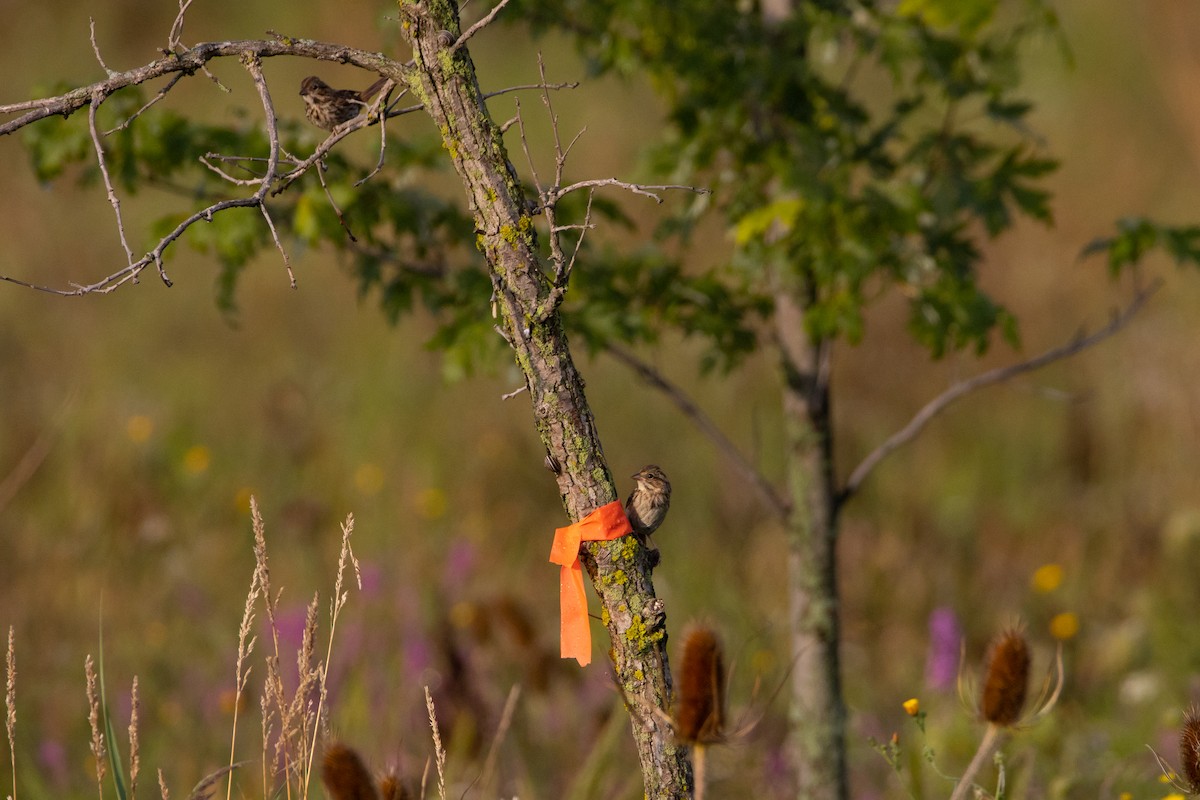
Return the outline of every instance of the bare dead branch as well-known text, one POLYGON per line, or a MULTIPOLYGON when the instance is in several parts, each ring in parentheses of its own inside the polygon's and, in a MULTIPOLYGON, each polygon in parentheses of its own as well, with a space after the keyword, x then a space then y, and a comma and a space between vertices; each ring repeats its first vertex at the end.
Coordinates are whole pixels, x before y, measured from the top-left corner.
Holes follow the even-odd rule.
POLYGON ((1050 349, 1032 358, 1013 364, 993 369, 968 379, 957 382, 925 404, 905 426, 891 435, 865 457, 853 470, 838 494, 837 503, 839 507, 854 494, 869 475, 887 456, 916 437, 934 418, 954 402, 977 390, 1038 369, 1081 352, 1106 340, 1124 328, 1161 286, 1162 281, 1155 281, 1145 288, 1138 288, 1128 306, 1115 312, 1107 325, 1090 334, 1081 331, 1067 343, 1050 349))
POLYGON ((606 352, 628 367, 653 388, 664 394, 686 418, 690 420, 717 448, 725 457, 729 463, 758 493, 777 517, 784 518, 790 513, 790 505, 765 476, 745 457, 741 451, 708 416, 682 389, 671 382, 655 368, 625 348, 609 342, 605 347, 606 352))
POLYGON ((503 8, 507 5, 510 0, 500 0, 500 2, 483 18, 471 26, 454 42, 449 51, 451 55, 457 52, 468 40, 485 27, 491 23, 503 8))
POLYGON ((53 116, 67 116, 87 106, 97 93, 103 99, 124 88, 176 73, 192 74, 200 70, 210 60, 223 57, 238 57, 249 54, 262 58, 281 56, 296 56, 351 65, 397 79, 401 78, 407 67, 383 55, 341 45, 313 40, 282 37, 274 40, 237 40, 202 43, 181 52, 171 54, 131 70, 115 73, 104 80, 71 90, 61 95, 0 106, 0 115, 25 112, 20 116, 0 125, 0 135, 10 134, 36 121, 53 116))

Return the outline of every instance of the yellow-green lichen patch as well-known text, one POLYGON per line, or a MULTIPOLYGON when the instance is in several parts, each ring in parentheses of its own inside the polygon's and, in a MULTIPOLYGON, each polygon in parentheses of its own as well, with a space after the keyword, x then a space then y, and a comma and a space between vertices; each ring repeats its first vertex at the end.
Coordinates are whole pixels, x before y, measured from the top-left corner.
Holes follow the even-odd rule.
POLYGON ((638 548, 638 544, 635 537, 626 535, 620 539, 621 546, 616 555, 616 560, 626 562, 632 562, 638 548))
POLYGON ((643 620, 638 616, 633 616, 629 627, 624 634, 626 640, 633 648, 635 652, 644 652, 649 649, 652 644, 659 641, 663 638, 665 631, 661 630, 651 630, 647 628, 643 620))

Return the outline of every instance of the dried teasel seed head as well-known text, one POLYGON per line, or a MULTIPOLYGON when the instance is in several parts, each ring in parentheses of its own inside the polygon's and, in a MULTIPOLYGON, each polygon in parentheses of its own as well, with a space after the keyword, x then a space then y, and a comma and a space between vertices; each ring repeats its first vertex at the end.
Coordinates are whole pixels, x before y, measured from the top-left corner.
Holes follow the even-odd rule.
POLYGON ((675 719, 677 736, 680 741, 690 744, 708 744, 722 741, 724 718, 725 671, 720 643, 712 629, 703 625, 694 625, 685 632, 675 719))
POLYGON ((1185 713, 1183 725, 1180 734, 1180 769, 1185 779, 1189 793, 1194 794, 1200 793, 1200 708, 1193 706, 1185 713))
POLYGON ((1009 727, 1017 723, 1020 718, 1026 695, 1031 659, 1028 645, 1021 631, 1014 627, 1000 633, 990 645, 980 707, 980 712, 983 719, 1000 727, 1009 727))
POLYGON ((357 753, 350 748, 340 744, 332 744, 324 752, 321 777, 332 800, 377 800, 376 790, 371 776, 357 753))
POLYGON ((383 778, 380 783, 380 794, 381 800, 416 800, 418 794, 413 790, 407 787, 394 773, 390 773, 383 778))

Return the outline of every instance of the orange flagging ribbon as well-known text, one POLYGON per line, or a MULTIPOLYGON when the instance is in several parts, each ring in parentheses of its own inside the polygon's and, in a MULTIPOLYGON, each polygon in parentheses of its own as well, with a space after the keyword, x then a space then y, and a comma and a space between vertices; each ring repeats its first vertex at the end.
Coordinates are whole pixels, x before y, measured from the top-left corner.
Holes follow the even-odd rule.
POLYGON ((549 561, 560 565, 561 658, 575 658, 581 666, 589 665, 591 658, 591 636, 579 549, 583 541, 602 541, 615 539, 633 532, 620 501, 614 501, 596 509, 578 522, 566 527, 556 529, 549 561))

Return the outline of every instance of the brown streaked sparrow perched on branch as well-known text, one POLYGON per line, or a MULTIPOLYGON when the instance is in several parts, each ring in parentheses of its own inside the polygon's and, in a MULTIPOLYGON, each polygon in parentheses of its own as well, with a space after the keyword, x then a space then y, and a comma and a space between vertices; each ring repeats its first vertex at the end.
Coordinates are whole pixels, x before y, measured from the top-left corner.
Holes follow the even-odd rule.
POLYGON ((636 484, 625 505, 626 514, 639 540, 649 548, 656 549, 650 544, 649 537, 662 523, 669 509, 671 494, 671 486, 664 472, 656 465, 648 465, 632 476, 636 484))
POLYGON ((334 89, 316 76, 310 76, 301 81, 300 94, 305 104, 305 115, 310 122, 323 129, 331 131, 356 117, 366 108, 369 101, 387 82, 388 78, 381 78, 364 90, 334 89))

